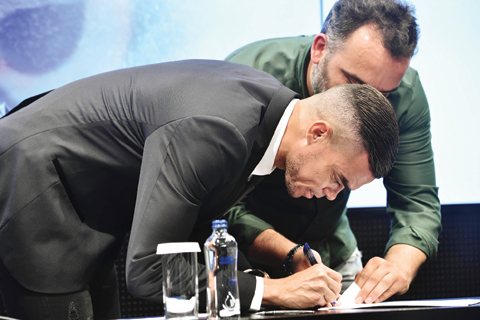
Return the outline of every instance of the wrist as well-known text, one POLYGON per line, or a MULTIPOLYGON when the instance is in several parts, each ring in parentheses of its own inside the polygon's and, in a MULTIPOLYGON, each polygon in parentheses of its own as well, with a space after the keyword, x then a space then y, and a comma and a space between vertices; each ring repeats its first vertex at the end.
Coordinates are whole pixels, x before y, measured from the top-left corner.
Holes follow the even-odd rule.
POLYGON ((283 279, 274 279, 264 278, 264 290, 262 300, 262 305, 269 306, 282 306, 281 299, 282 296, 285 291, 282 287, 281 283, 283 279))
POLYGON ((426 255, 419 249, 415 247, 409 245, 403 244, 396 244, 389 249, 384 259, 395 265, 397 269, 401 271, 406 277, 408 282, 410 283, 412 282, 421 266, 427 259, 426 255))

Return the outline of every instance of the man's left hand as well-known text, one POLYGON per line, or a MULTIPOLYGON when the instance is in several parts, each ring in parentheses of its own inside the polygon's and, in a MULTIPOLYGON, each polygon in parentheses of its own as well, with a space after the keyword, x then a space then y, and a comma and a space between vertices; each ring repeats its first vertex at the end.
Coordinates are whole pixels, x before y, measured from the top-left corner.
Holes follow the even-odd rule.
POLYGON ((420 267, 426 260, 425 254, 417 248, 407 245, 399 244, 391 247, 388 252, 385 258, 375 257, 368 261, 364 269, 356 275, 355 281, 361 289, 355 300, 356 303, 374 303, 381 302, 396 294, 400 295, 406 293, 417 272, 420 267))

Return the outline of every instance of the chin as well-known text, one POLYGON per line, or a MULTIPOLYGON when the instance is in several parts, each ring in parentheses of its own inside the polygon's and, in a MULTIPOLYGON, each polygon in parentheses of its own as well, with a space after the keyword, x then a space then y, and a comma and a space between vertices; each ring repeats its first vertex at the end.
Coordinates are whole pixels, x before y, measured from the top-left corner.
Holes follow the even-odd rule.
POLYGON ((287 191, 290 197, 297 198, 301 196, 302 195, 298 195, 294 192, 298 190, 292 190, 287 184, 287 191))
POLYGON ((296 198, 302 197, 303 195, 298 189, 292 190, 287 188, 288 193, 291 197, 296 198))

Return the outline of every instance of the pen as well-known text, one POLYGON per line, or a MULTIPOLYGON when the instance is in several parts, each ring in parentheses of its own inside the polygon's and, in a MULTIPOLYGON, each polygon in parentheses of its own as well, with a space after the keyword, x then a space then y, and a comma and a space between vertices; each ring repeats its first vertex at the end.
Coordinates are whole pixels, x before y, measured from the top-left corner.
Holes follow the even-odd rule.
POLYGON ((254 313, 257 315, 280 315, 299 314, 312 314, 316 311, 312 310, 270 310, 266 311, 262 311, 254 313))
POLYGON ((304 247, 303 248, 304 254, 307 259, 311 265, 318 264, 311 249, 308 244, 309 243, 305 243, 304 247))
MULTIPOLYGON (((304 254, 307 259, 311 265, 318 264, 317 260, 315 258, 311 248, 309 246, 306 242, 303 248, 304 254)), ((336 306, 336 301, 333 301, 332 304, 334 306, 336 306)))

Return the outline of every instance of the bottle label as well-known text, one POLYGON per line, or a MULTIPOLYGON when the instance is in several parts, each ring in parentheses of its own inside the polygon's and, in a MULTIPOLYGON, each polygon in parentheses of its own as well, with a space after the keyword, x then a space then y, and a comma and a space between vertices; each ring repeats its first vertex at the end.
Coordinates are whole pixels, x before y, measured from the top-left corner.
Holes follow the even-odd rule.
POLYGON ((235 261, 233 256, 221 256, 219 262, 220 266, 221 265, 233 264, 235 261))

